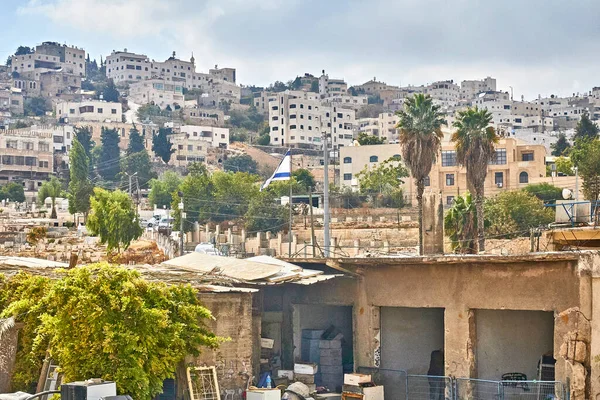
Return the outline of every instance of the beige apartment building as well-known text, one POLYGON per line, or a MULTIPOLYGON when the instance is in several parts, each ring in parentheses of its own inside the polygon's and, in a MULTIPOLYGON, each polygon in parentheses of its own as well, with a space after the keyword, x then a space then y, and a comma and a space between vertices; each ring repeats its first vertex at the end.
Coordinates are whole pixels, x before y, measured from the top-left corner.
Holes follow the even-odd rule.
POLYGON ((85 66, 86 54, 85 50, 74 46, 63 45, 53 42, 45 42, 35 47, 36 48, 33 54, 16 55, 12 56, 11 66, 12 71, 21 74, 28 73, 28 77, 32 79, 39 80, 41 74, 47 72, 60 70, 68 74, 77 75, 81 77, 85 77, 85 66))
POLYGON ((376 137, 383 138, 389 143, 394 142, 398 140, 398 131, 396 128, 399 118, 395 113, 387 112, 385 113, 380 113, 377 118, 362 118, 357 120, 359 128, 359 132, 363 132, 376 137))
MULTIPOLYGON (((545 164, 546 151, 544 145, 532 145, 513 138, 501 138, 496 147, 496 153, 495 160, 488 165, 488 173, 486 178, 485 189, 486 196, 492 196, 502 191, 519 189, 529 184, 535 178, 545 177, 546 173, 545 164)), ((451 205, 455 197, 464 194, 467 190, 466 169, 457 166, 454 143, 449 140, 449 134, 446 134, 439 154, 430 174, 425 183, 425 193, 437 194, 441 192, 446 205, 451 205)), ((396 144, 344 147, 340 149, 340 181, 342 185, 358 190, 359 184, 357 174, 365 168, 375 168, 382 162, 401 153, 400 145, 396 144)), ((407 199, 414 201, 416 197, 416 190, 413 179, 405 178, 403 188, 407 199)))
POLYGON ((67 120, 71 122, 85 121, 92 122, 122 122, 122 104, 118 102, 108 102, 100 100, 85 100, 81 102, 58 102, 55 107, 57 119, 67 120))
POLYGON ((481 80, 462 80, 460 87, 460 100, 470 100, 480 93, 490 91, 496 91, 497 84, 495 78, 487 77, 481 80))
POLYGON ((151 103, 156 105, 163 109, 168 106, 173 108, 177 105, 182 107, 184 104, 183 85, 180 83, 168 82, 163 79, 153 79, 140 82, 132 83, 129 89, 129 99, 136 104, 147 104, 151 103))
POLYGON ((9 117, 10 114, 17 115, 22 115, 24 112, 24 99, 23 94, 21 90, 16 88, 6 88, 4 89, 0 89, 0 115, 5 112, 9 117))
POLYGON ((54 150, 52 133, 28 128, 23 129, 0 131, 0 183, 5 183, 9 181, 21 181, 27 190, 35 190, 53 173, 54 163, 54 159, 53 154, 54 150))

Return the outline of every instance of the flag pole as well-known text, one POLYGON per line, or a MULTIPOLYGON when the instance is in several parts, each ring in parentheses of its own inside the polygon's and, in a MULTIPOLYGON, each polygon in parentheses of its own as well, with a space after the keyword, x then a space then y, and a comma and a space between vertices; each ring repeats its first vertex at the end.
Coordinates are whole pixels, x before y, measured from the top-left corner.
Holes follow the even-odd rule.
POLYGON ((291 258, 292 256, 292 223, 293 219, 292 202, 292 165, 293 167, 292 161, 292 157, 291 146, 289 151, 290 155, 290 168, 289 191, 289 216, 288 239, 288 257, 291 258))

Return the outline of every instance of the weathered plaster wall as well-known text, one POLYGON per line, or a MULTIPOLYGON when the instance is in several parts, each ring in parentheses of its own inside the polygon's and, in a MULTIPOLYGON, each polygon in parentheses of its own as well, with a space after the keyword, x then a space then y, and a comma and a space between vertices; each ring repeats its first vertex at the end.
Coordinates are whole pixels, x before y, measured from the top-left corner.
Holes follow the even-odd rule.
POLYGON ((431 352, 443 348, 444 344, 444 310, 439 308, 416 308, 394 307, 383 307, 380 309, 381 315, 381 368, 387 369, 404 370, 411 374, 426 374, 429 368, 431 352))
POLYGON ((552 312, 530 311, 492 310, 475 310, 477 339, 476 354, 477 379, 501 380, 503 373, 516 372, 525 373, 530 380, 537 379, 537 366, 541 356, 548 352, 552 352, 554 347, 554 316, 552 312))
POLYGON ((11 392, 11 382, 17 349, 19 327, 17 326, 4 333, 0 342, 0 393, 7 393, 11 392))

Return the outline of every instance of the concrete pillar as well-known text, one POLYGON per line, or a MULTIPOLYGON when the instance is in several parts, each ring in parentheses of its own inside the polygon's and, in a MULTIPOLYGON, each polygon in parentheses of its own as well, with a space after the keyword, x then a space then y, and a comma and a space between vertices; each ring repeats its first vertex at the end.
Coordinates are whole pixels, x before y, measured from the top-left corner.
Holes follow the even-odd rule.
POLYGON ((233 229, 229 228, 227 230, 227 242, 230 244, 234 243, 233 242, 233 237, 232 230, 233 229))
POLYGON ((390 246, 389 241, 384 241, 383 244, 383 252, 385 253, 389 253, 390 251, 390 246))
POLYGON ((215 228, 215 235, 217 239, 221 232, 220 225, 217 224, 215 228))
POLYGON ((198 222, 196 222, 198 221, 194 222, 194 226, 192 232, 192 242, 196 243, 200 242, 200 226, 198 222))
POLYGON ((360 249, 360 239, 354 239, 353 244, 354 255, 356 256, 359 255, 360 249))
POLYGON ((475 353, 476 341, 476 334, 475 315, 474 310, 469 310, 467 307, 455 306, 445 308, 444 319, 445 336, 444 341, 445 371, 445 375, 459 377, 476 377, 475 353))
POLYGON ((380 308, 371 305, 369 301, 364 277, 356 277, 356 301, 354 309, 354 319, 355 323, 354 328, 355 335, 354 346, 354 355, 355 369, 360 366, 373 367, 380 367, 381 355, 381 342, 380 331, 381 327, 380 316, 380 308))

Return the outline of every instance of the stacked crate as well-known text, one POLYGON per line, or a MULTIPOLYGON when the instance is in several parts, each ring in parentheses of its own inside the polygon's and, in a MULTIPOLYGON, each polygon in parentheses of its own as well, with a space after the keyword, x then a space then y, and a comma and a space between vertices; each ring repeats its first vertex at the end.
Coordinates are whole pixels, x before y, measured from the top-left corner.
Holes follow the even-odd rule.
POLYGON ((342 347, 341 334, 339 336, 331 340, 319 340, 319 380, 318 385, 326 387, 332 391, 340 390, 343 384, 344 372, 343 374, 342 351, 342 347))

